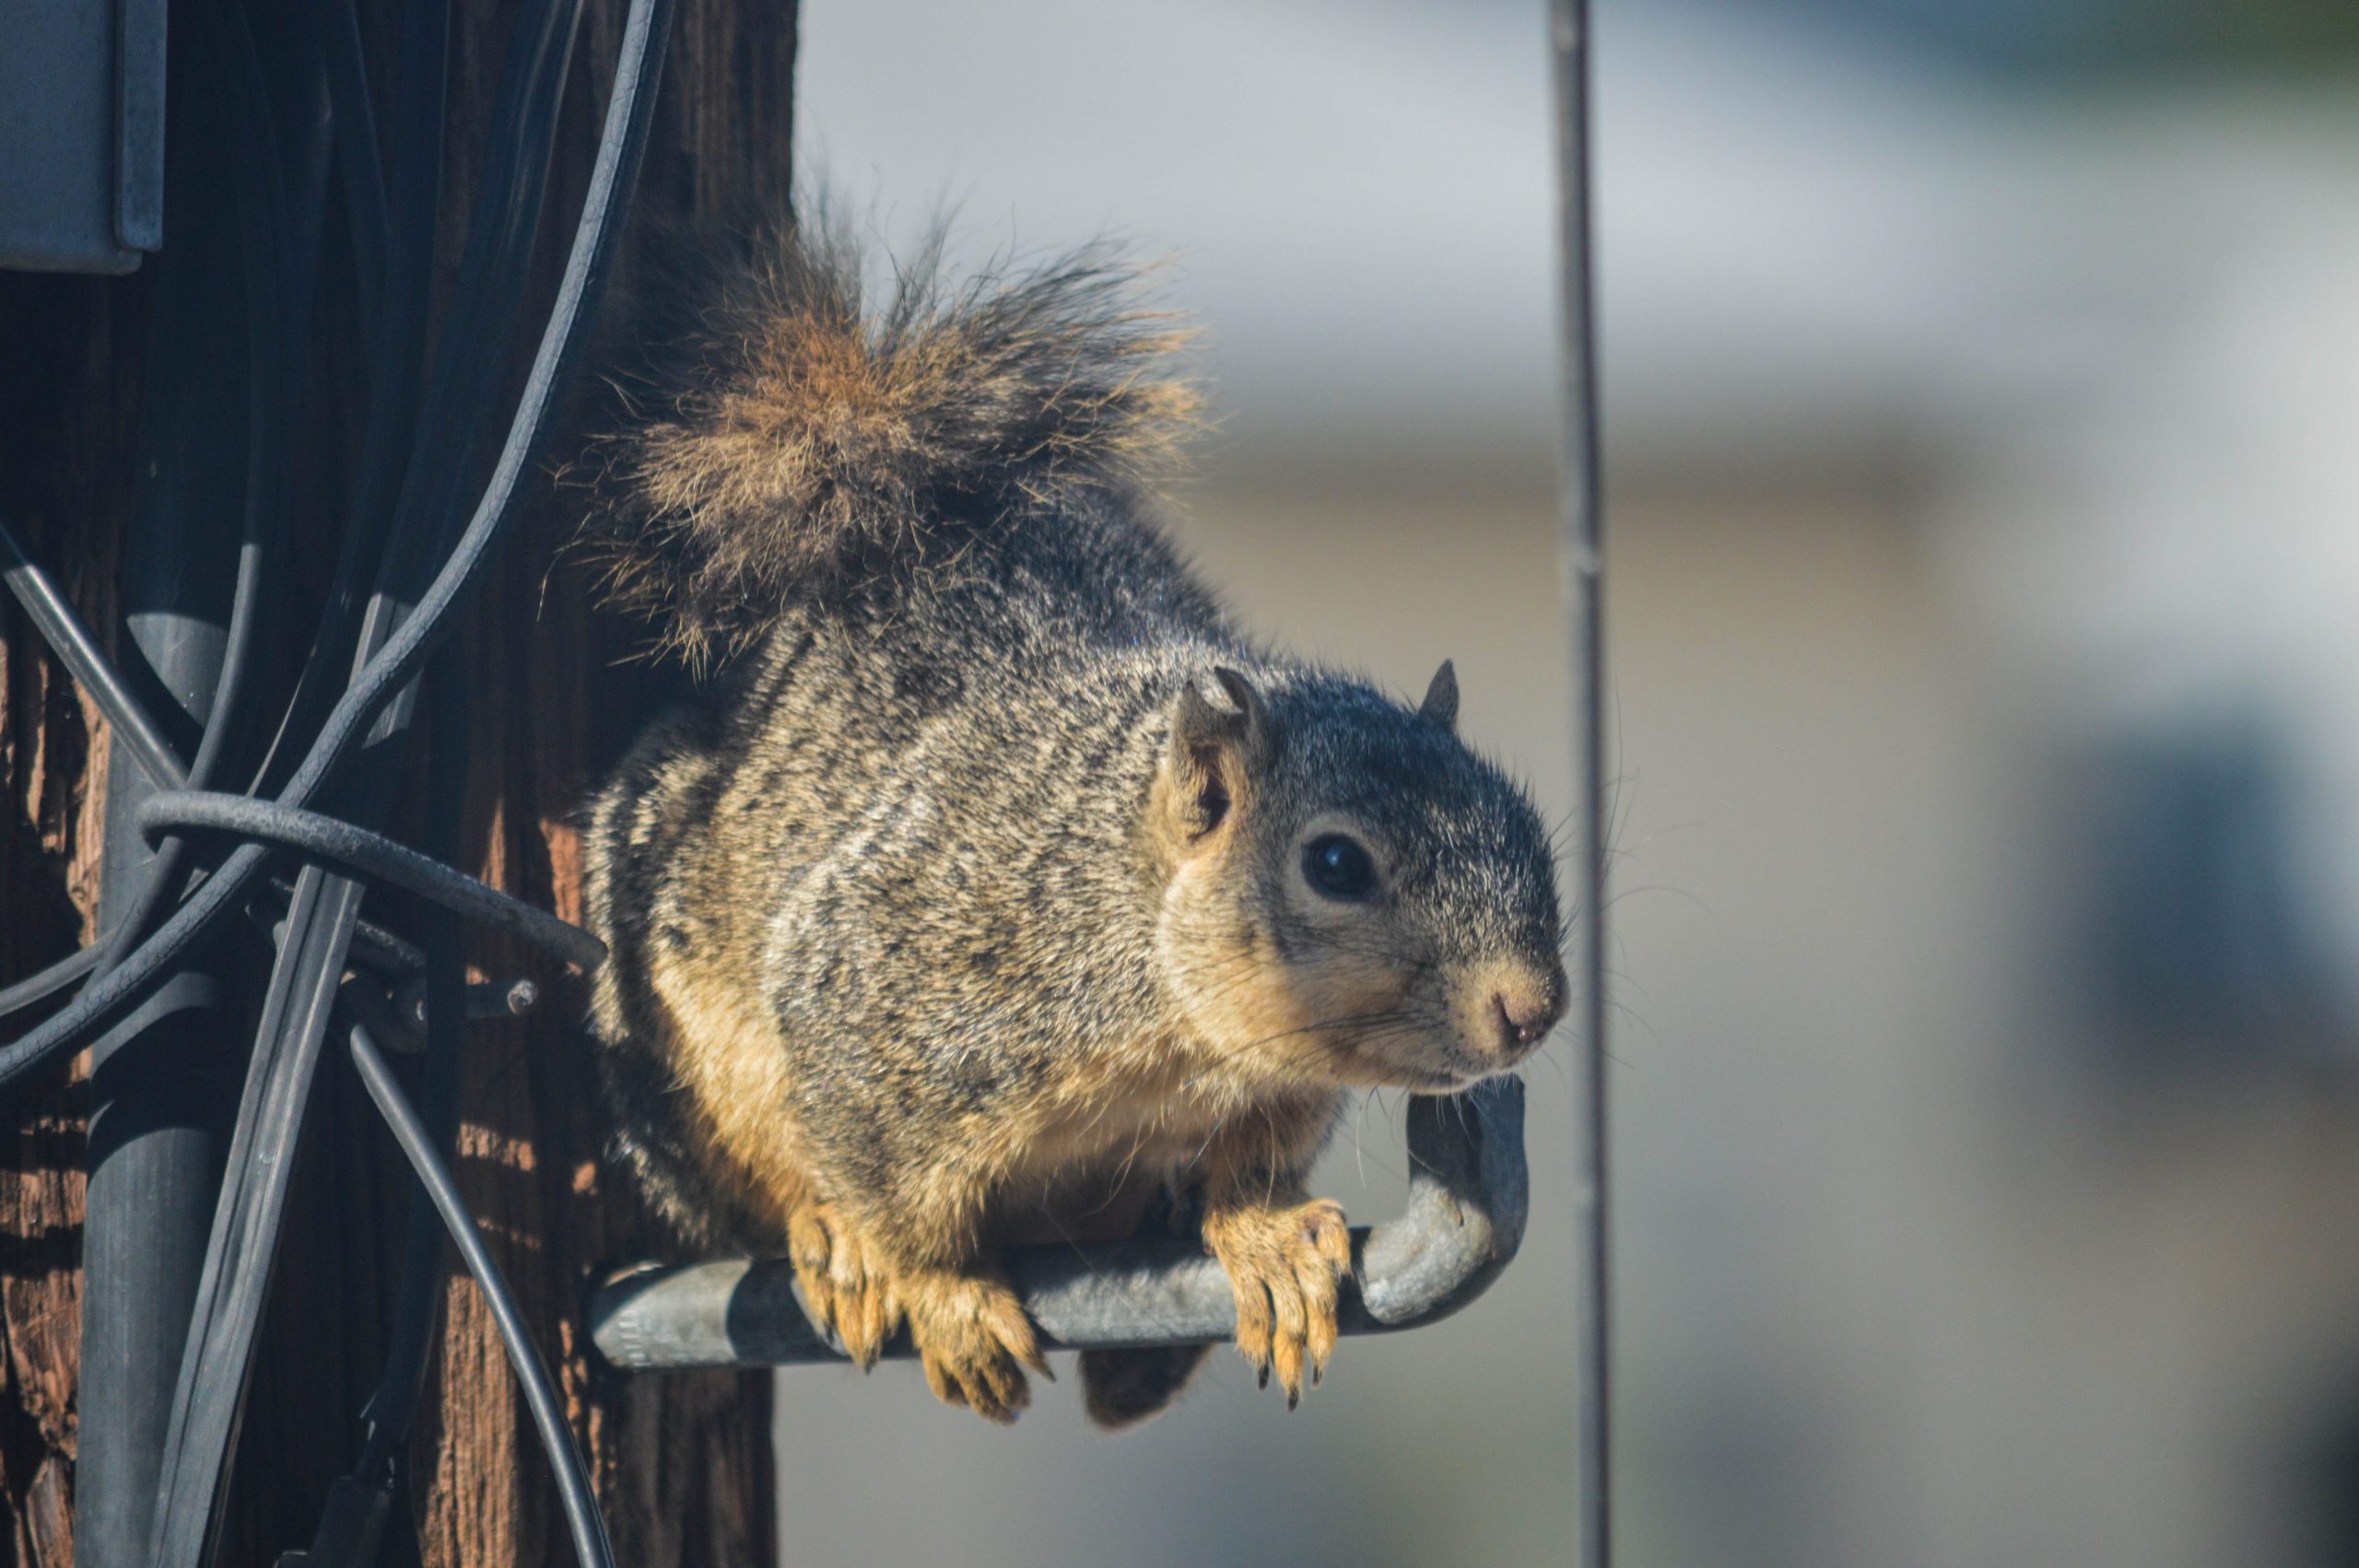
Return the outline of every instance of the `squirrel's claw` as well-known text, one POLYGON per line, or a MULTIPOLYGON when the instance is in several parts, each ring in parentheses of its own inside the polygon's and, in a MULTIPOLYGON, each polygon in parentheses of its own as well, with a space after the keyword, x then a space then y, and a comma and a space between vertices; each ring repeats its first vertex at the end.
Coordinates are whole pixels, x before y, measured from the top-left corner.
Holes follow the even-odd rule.
POLYGON ((1215 1209, 1205 1216, 1205 1238, 1229 1274, 1237 1304, 1238 1350, 1256 1369, 1259 1387, 1267 1387, 1273 1373, 1292 1409, 1299 1403, 1307 1380, 1312 1387, 1321 1380, 1337 1338, 1338 1281, 1350 1272, 1349 1234, 1341 1206, 1325 1199, 1282 1207, 1237 1207, 1215 1209))

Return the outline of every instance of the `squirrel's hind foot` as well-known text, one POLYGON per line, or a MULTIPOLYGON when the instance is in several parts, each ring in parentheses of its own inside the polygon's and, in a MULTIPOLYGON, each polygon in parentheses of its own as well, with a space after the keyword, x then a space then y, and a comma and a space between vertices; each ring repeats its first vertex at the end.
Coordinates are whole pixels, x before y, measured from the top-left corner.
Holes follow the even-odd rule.
POLYGON ((1009 1423, 1031 1402, 1026 1367, 1054 1380, 1020 1300, 1006 1281, 994 1275, 936 1271, 903 1277, 898 1289, 930 1387, 946 1403, 967 1406, 993 1422, 1009 1423))
POLYGON ((1266 1386, 1273 1371, 1292 1410, 1303 1394, 1306 1375, 1314 1387, 1322 1375, 1336 1341, 1339 1281, 1351 1271, 1350 1238, 1343 1209, 1332 1200, 1318 1199, 1291 1205, 1216 1204, 1205 1213, 1204 1238, 1229 1275, 1237 1305, 1238 1348, 1266 1386))

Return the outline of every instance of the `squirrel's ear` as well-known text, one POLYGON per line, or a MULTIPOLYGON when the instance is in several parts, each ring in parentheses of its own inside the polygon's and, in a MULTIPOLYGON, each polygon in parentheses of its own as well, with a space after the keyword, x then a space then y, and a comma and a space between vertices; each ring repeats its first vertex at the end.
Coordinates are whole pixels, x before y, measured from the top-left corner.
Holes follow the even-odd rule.
POLYGON ((1215 667, 1213 673, 1244 721, 1242 737, 1250 751, 1258 753, 1265 743, 1269 727, 1267 708, 1260 693, 1243 674, 1229 667, 1215 667))
POLYGON ((1183 838, 1192 842, 1217 829, 1234 809, 1249 768, 1265 748, 1268 731, 1267 709, 1259 693, 1243 675, 1224 666, 1213 673, 1234 707, 1224 708, 1209 699, 1193 679, 1183 687, 1174 706, 1171 740, 1165 766, 1165 799, 1183 838))
POLYGON ((1433 676, 1419 710, 1421 716, 1454 731, 1459 706, 1459 690, 1453 661, 1445 660, 1433 676))

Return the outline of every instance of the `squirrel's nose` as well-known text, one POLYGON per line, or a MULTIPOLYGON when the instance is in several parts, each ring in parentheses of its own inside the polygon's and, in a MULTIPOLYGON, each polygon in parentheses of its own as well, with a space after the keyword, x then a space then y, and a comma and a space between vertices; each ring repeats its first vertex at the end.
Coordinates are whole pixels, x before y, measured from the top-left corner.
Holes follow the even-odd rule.
POLYGON ((1561 986, 1533 981, 1524 981, 1501 986, 1492 996, 1492 1014, 1499 1038, 1502 1052, 1519 1055, 1542 1040, 1560 1018, 1563 1009, 1561 986))

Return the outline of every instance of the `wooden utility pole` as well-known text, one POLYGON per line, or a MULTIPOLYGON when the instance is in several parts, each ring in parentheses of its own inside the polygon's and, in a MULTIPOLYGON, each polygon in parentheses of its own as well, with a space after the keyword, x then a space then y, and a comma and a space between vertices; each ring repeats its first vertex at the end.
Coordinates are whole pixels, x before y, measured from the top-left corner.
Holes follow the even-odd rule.
MULTIPOLYGON (((554 1367, 623 1562, 763 1564, 773 1561, 769 1381, 758 1374, 621 1378, 596 1365, 578 1314, 588 1277, 658 1245, 641 1211, 602 1161, 607 1136, 591 1099, 580 983, 515 947, 484 938, 468 948, 482 975, 535 978, 543 1003, 526 1018, 470 1027, 458 1165, 461 1185, 554 1367)), ((337 1053, 331 1051, 313 1106, 240 1445, 221 1562, 268 1566, 281 1550, 308 1544, 325 1491, 357 1451, 360 1407, 377 1378, 402 1245, 405 1171, 337 1053)), ((459 632, 472 694, 466 870, 569 918, 580 915, 581 859, 574 808, 650 704, 662 677, 627 661, 635 634, 594 611, 589 569, 561 555, 574 527, 563 497, 542 479, 459 632)), ((0 500, 27 544, 120 653, 114 574, 128 515, 151 269, 117 280, 0 273, 0 500)), ((63 1077, 0 1110, 0 1563, 71 1564, 85 1090, 63 1077)), ((792 0, 681 0, 628 241, 604 302, 605 342, 627 343, 651 242, 733 229, 787 188, 795 18, 792 0)), ((104 727, 12 606, 0 604, 0 987, 91 939, 104 815, 104 727)), ((428 1568, 569 1561, 545 1461, 479 1293, 455 1273, 447 1279, 440 1352, 413 1444, 412 1513, 428 1568)), ((582 197, 625 12, 623 0, 585 0, 530 300, 511 345, 521 372, 582 197)), ((445 288, 455 271, 512 9, 496 0, 455 0, 439 271, 445 288)), ((351 369, 314 358, 295 485, 299 529, 332 517, 359 391, 351 369)), ((315 611, 299 579, 280 593, 282 653, 296 659, 315 611)), ((392 58, 395 4, 359 0, 371 68, 392 58)), ((320 311, 345 310, 329 265, 320 311)), ((297 0, 252 0, 258 20, 297 0)))

